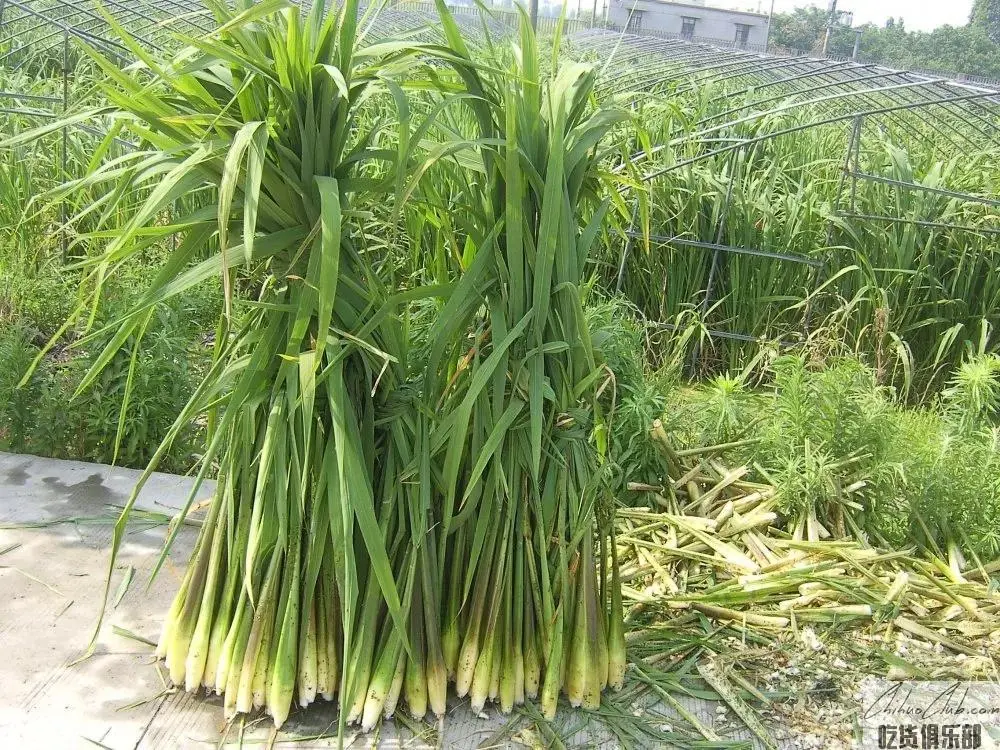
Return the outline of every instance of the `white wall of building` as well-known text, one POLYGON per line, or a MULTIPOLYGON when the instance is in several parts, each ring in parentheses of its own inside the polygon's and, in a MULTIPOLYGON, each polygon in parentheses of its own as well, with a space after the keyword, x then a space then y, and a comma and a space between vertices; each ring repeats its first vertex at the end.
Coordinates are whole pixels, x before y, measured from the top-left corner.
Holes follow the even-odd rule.
POLYGON ((681 35, 685 33, 685 18, 693 20, 693 37, 731 42, 736 42, 739 25, 746 27, 746 46, 764 46, 767 35, 768 17, 762 14, 728 10, 704 6, 704 2, 676 3, 659 0, 610 0, 608 12, 608 22, 615 27, 627 28, 631 14, 633 21, 633 28, 636 33, 649 32, 655 34, 681 35))

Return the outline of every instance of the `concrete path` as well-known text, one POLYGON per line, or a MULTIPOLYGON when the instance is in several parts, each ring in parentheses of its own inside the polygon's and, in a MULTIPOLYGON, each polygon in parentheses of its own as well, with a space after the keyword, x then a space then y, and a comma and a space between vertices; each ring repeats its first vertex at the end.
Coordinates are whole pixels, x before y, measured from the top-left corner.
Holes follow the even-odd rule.
MULTIPOLYGON (((114 750, 218 747, 224 730, 221 700, 170 689, 152 655, 152 647, 120 634, 125 631, 154 642, 196 538, 196 527, 183 527, 158 578, 147 588, 149 575, 162 549, 166 518, 181 509, 191 486, 190 479, 155 473, 141 492, 111 582, 108 613, 93 656, 76 664, 91 638, 105 584, 113 520, 127 499, 141 472, 106 466, 0 453, 0 750, 60 750, 102 747, 114 750), (125 577, 132 579, 116 607, 114 602, 125 577)), ((520 743, 490 739, 507 721, 487 708, 488 718, 472 716, 465 703, 457 702, 440 732, 435 726, 403 728, 394 721, 386 722, 378 736, 355 737, 351 747, 525 747, 520 743)), ((277 747, 336 747, 333 706, 321 702, 293 716, 277 738, 277 747)), ((242 741, 265 747, 271 733, 267 719, 249 725, 242 741)), ((591 729, 580 734, 580 746, 613 748, 619 745, 591 729)), ((715 704, 700 702, 686 706, 711 725, 715 704)), ((233 729, 226 744, 235 748, 240 742, 233 729)), ((197 499, 208 498, 212 487, 202 488, 197 499)))

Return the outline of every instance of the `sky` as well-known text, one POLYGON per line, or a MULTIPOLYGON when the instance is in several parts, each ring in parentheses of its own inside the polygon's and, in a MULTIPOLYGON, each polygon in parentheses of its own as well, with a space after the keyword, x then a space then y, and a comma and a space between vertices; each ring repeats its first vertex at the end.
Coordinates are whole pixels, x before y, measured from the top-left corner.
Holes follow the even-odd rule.
MULTIPOLYGON (((969 19, 973 0, 838 0, 838 10, 854 12, 854 25, 871 23, 882 26, 888 17, 904 17, 906 29, 928 31, 945 24, 956 26, 964 25, 969 19)), ((708 0, 708 5, 757 10, 759 5, 760 12, 767 13, 770 7, 770 0, 708 0)), ((827 7, 827 0, 775 0, 774 12, 788 12, 798 6, 809 5, 827 7)))

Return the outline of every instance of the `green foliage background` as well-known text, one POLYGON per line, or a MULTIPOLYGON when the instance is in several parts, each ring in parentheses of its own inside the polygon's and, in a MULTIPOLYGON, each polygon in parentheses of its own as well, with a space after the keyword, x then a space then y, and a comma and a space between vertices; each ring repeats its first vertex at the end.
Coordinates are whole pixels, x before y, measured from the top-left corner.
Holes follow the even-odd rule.
MULTIPOLYGON (((928 32, 907 30, 902 19, 892 19, 882 27, 872 24, 855 27, 863 32, 859 57, 864 62, 877 62, 905 69, 917 68, 946 71, 1000 79, 1000 2, 996 0, 977 0, 969 23, 961 27, 943 26, 928 32)), ((829 15, 825 9, 816 7, 800 7, 789 13, 775 14, 772 23, 770 43, 776 46, 805 51, 817 51, 821 48, 829 15)), ((834 56, 851 56, 855 41, 855 29, 842 25, 834 27, 827 53, 834 56)))

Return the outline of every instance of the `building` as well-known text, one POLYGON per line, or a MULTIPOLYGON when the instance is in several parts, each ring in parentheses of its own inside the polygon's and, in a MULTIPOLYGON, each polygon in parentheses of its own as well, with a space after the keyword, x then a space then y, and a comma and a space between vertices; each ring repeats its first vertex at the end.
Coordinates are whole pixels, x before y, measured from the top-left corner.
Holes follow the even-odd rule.
POLYGON ((706 6, 704 0, 688 2, 669 2, 665 0, 609 0, 608 21, 610 26, 627 30, 631 33, 702 40, 759 50, 763 50, 767 41, 769 17, 765 14, 724 9, 706 6))

